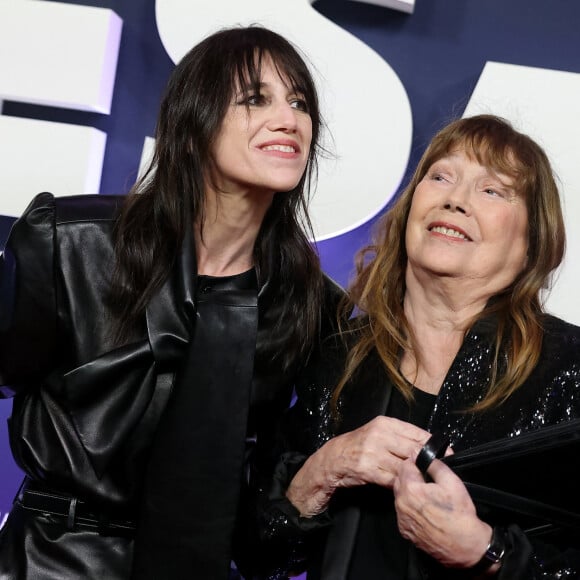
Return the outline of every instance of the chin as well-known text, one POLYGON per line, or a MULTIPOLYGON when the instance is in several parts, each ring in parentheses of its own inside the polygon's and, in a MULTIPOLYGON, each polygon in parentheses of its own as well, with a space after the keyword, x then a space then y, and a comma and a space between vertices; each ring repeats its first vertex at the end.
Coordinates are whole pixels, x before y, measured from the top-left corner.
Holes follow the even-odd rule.
POLYGON ((279 182, 275 184, 272 184, 270 189, 275 192, 285 193, 291 191, 297 187, 299 181, 287 181, 283 182, 279 182))
POLYGON ((290 172, 277 171, 275 175, 270 175, 271 179, 266 179, 265 182, 272 190, 281 192, 285 191, 289 191, 295 188, 299 183, 304 173, 303 171, 299 172, 294 171, 290 172))

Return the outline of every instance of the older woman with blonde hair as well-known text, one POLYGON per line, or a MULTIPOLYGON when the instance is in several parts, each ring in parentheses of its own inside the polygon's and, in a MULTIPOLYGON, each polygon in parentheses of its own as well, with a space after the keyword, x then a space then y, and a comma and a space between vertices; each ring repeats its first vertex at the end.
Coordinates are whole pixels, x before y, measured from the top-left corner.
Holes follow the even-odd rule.
POLYGON ((499 117, 482 115, 455 121, 441 130, 428 146, 410 182, 379 224, 377 241, 361 253, 347 308, 356 307, 360 314, 349 321, 340 338, 330 339, 318 360, 312 363, 297 387, 298 399, 282 427, 282 453, 263 513, 266 537, 281 549, 292 548, 289 568, 309 567, 309 579, 400 579, 497 577, 502 579, 579 578, 580 564, 571 534, 548 546, 513 521, 501 526, 479 514, 462 480, 444 462, 435 460, 428 471, 432 481, 426 482, 414 460, 433 432, 444 432, 456 452, 580 417, 580 329, 543 311, 542 294, 564 255, 565 232, 558 190, 548 158, 540 146, 499 117))

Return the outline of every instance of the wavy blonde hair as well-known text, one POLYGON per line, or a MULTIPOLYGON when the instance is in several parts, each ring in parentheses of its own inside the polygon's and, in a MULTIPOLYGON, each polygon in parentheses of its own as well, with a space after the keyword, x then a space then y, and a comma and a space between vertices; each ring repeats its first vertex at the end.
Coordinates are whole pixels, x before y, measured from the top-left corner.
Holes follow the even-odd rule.
POLYGON ((562 263, 565 247, 565 232, 559 193, 550 163, 543 149, 529 137, 517 131, 505 120, 492 115, 480 115, 452 122, 437 133, 425 151, 408 185, 378 224, 374 242, 359 252, 356 263, 356 276, 344 305, 345 312, 354 307, 366 315, 356 327, 356 339, 348 354, 345 371, 334 393, 334 404, 338 401, 341 391, 370 351, 375 348, 391 380, 407 399, 412 398, 412 389, 399 370, 400 354, 406 350, 415 353, 413 335, 403 309, 403 300, 406 292, 405 275, 407 260, 405 233, 414 191, 433 163, 455 150, 462 149, 481 164, 511 177, 516 185, 516 193, 525 199, 528 213, 528 257, 526 266, 509 287, 494 297, 472 323, 493 313, 498 321, 490 387, 484 398, 472 409, 481 411, 501 404, 527 379, 538 361, 543 340, 541 291, 549 286, 553 272, 562 263), (508 358, 500 373, 499 360, 505 353, 508 358))

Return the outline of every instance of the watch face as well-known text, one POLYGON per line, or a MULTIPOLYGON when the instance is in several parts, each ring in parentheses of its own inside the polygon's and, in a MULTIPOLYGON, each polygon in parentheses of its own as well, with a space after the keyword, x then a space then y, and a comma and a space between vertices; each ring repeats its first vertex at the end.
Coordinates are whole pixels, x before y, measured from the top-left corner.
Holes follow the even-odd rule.
POLYGON ((498 550, 490 546, 487 550, 484 557, 494 564, 500 561, 503 556, 505 550, 504 550, 503 546, 498 550))
POLYGON ((503 556, 505 552, 505 540, 504 533, 503 529, 495 527, 493 530, 491 539, 485 555, 492 563, 496 563, 500 561, 503 556))

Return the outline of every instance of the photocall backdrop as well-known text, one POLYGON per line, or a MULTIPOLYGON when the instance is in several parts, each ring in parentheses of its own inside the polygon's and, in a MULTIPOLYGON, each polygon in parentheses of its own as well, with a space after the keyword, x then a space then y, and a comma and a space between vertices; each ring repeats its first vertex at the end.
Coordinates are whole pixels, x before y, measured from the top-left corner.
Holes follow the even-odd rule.
MULTIPOLYGON (((580 235, 575 227, 580 213, 580 155, 577 140, 580 128, 580 3, 563 0, 389 0, 131 0, 87 0, 56 2, 45 0, 0 0, 0 248, 12 223, 36 192, 47 190, 59 195, 86 193, 126 193, 149 154, 160 95, 174 63, 206 34, 226 25, 260 23, 277 30, 295 42, 310 59, 322 96, 323 112, 329 128, 325 144, 335 154, 321 165, 318 187, 311 208, 323 268, 342 285, 347 284, 353 270, 353 254, 369 240, 376 217, 401 188, 433 133, 449 120, 483 111, 503 115, 544 145, 558 174, 564 199, 569 243, 566 262, 547 304, 550 311, 580 325, 580 308, 574 299, 580 280, 574 261, 580 248, 580 235)), ((11 401, 0 401, 0 524, 5 517, 21 478, 9 452, 6 424, 11 401)))

